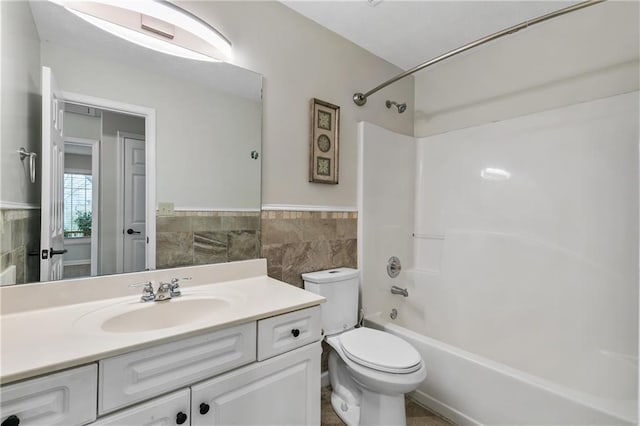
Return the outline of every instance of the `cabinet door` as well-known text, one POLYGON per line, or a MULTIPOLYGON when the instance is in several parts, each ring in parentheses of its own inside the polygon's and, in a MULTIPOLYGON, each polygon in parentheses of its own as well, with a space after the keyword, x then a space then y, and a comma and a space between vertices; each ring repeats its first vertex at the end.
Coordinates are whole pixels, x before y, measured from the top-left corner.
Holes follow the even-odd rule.
POLYGON ((91 425, 94 426, 105 426, 109 425, 116 426, 164 426, 179 425, 190 426, 190 421, 189 417, 190 411, 190 389, 184 389, 162 397, 160 397, 152 400, 104 417, 91 425))
POLYGON ((320 358, 321 350, 320 341, 284 354, 237 370, 199 384, 192 387, 192 425, 279 425, 320 425, 320 358))
POLYGON ((0 393, 0 417, 3 424, 19 424, 20 426, 39 425, 51 426, 56 425, 68 426, 85 424, 93 421, 96 417, 97 379, 97 364, 89 365, 39 377, 8 385, 2 387, 0 393))

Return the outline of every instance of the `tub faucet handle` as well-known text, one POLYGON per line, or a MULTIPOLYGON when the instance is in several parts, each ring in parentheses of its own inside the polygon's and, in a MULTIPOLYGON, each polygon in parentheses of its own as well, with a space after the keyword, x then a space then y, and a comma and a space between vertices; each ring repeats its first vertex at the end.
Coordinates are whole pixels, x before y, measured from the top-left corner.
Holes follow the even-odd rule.
POLYGON ((402 288, 395 285, 394 284, 391 288, 391 293, 401 295, 405 297, 408 297, 408 291, 406 288, 402 288))

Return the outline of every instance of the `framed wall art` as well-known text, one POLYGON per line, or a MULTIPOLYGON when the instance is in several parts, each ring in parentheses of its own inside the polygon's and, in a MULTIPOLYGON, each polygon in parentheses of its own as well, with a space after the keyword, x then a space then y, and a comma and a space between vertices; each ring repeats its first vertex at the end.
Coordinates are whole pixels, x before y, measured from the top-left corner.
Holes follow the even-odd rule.
POLYGON ((310 157, 309 182, 332 184, 338 184, 339 138, 339 119, 340 107, 314 98, 311 102, 311 134, 310 157))

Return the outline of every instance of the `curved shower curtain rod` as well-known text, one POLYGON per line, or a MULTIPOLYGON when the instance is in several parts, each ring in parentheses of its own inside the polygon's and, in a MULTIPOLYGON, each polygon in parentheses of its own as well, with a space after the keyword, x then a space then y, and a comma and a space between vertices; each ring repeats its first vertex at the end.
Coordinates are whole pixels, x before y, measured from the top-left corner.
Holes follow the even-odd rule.
POLYGON ((427 67, 470 49, 507 35, 512 34, 520 30, 550 19, 606 1, 607 0, 588 0, 558 10, 521 23, 472 42, 427 61, 408 70, 390 79, 371 90, 365 93, 354 93, 353 100, 356 105, 361 106, 365 105, 369 96, 395 82, 427 67))

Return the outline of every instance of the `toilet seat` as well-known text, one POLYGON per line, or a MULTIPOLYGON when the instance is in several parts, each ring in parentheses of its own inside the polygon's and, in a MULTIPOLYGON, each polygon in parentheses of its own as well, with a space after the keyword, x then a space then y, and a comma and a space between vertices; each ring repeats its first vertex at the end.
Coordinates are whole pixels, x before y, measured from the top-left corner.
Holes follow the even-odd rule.
POLYGON ((366 328, 358 328, 342 333, 339 337, 340 345, 345 356, 355 363, 368 368, 386 373, 405 374, 413 373, 422 367, 422 358, 415 348, 405 341, 398 337, 382 331, 366 328))

